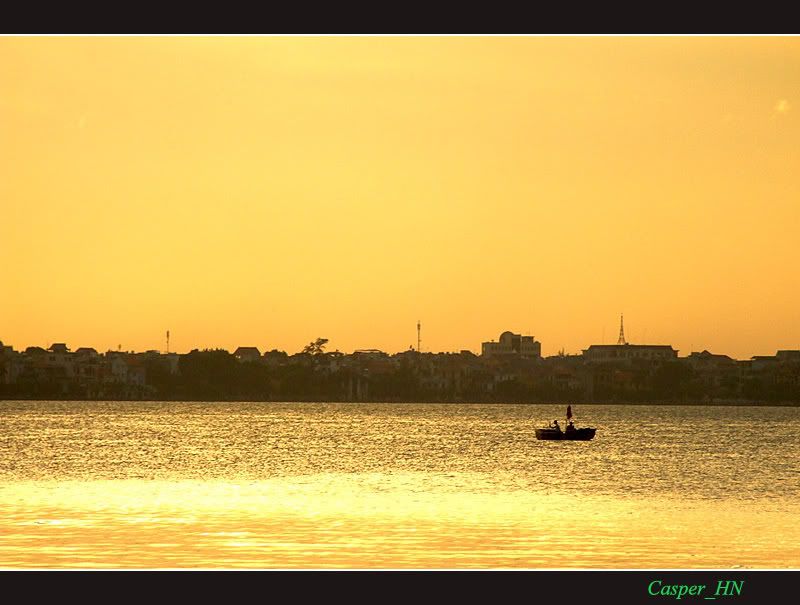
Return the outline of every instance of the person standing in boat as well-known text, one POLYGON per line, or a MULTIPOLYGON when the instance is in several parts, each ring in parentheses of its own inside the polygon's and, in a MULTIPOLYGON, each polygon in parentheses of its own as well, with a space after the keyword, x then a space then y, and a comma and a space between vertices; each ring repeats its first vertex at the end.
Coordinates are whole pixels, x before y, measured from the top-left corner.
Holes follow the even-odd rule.
POLYGON ((565 430, 568 434, 573 432, 576 430, 574 424, 572 420, 572 414, 571 405, 568 405, 566 412, 566 418, 568 423, 565 430))

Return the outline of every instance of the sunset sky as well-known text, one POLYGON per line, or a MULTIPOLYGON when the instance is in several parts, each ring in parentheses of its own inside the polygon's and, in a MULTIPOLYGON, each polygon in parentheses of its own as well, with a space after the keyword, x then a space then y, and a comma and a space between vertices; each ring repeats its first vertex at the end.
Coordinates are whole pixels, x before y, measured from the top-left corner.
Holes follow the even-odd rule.
POLYGON ((536 336, 545 355, 616 341, 622 311, 630 343, 671 344, 682 354, 705 349, 742 358, 800 345, 800 38, 596 37, 214 37, 32 38, 0 38, 0 340, 18 349, 54 343, 128 350, 165 349, 164 332, 171 330, 172 349, 250 346, 295 352, 318 336, 330 339, 329 350, 376 348, 395 353, 416 344, 416 321, 422 320, 423 351, 474 350, 506 329, 536 336))

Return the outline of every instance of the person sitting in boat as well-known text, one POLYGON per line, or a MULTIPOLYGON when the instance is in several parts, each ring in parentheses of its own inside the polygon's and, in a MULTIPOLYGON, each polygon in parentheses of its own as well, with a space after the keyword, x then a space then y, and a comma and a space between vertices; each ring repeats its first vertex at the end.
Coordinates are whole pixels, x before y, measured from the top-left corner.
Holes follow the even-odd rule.
POLYGON ((557 420, 554 420, 552 426, 550 427, 556 429, 559 433, 561 432, 561 428, 557 420))
POLYGON ((566 432, 569 433, 576 431, 573 421, 570 420, 566 428, 566 432))

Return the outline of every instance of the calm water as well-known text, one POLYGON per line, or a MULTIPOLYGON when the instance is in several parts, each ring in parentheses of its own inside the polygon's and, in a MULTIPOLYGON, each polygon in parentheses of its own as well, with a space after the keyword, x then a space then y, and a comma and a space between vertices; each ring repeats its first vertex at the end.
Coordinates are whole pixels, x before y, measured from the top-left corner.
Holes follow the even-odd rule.
POLYGON ((564 414, 562 405, 301 404, 67 402, 0 402, 0 568, 623 568, 800 568, 800 409, 782 407, 576 406, 577 423, 600 428, 594 442, 536 442, 532 429, 564 414))

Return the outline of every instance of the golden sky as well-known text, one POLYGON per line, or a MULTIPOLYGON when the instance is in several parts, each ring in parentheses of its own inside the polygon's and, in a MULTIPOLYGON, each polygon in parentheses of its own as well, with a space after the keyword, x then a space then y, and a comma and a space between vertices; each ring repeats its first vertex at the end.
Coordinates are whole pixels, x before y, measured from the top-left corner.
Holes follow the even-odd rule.
POLYGON ((394 353, 416 343, 416 321, 423 323, 423 350, 474 350, 506 329, 536 335, 546 355, 617 341, 619 313, 624 312, 629 342, 671 344, 684 354, 704 348, 742 358, 800 346, 800 38, 768 37, 505 37, 216 37, 4 38, 0 40, 0 340, 18 349, 65 340, 70 347, 164 349, 164 332, 170 328, 173 350, 244 345, 295 352, 319 335, 330 339, 329 349, 379 348, 394 353))

